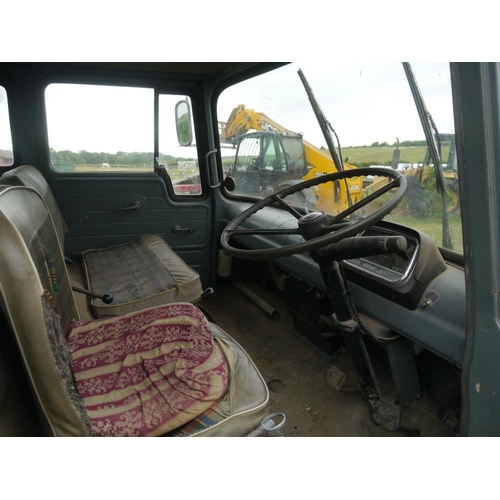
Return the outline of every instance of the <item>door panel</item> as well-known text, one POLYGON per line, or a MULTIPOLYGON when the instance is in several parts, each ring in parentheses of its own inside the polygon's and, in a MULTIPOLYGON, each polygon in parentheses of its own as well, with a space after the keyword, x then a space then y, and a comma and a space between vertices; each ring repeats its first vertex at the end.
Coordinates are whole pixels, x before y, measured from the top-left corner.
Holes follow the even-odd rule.
POLYGON ((66 250, 78 254, 90 248, 101 248, 127 242, 146 234, 155 233, 161 235, 186 263, 199 273, 204 287, 208 286, 210 263, 211 208, 208 200, 196 200, 192 198, 185 202, 174 202, 170 200, 163 180, 154 174, 143 176, 118 174, 114 175, 82 176, 73 174, 54 178, 49 181, 69 230, 66 240, 66 250), (178 226, 182 229, 192 229, 192 232, 174 232, 174 226, 178 226), (140 207, 136 210, 122 210, 137 202, 140 207))

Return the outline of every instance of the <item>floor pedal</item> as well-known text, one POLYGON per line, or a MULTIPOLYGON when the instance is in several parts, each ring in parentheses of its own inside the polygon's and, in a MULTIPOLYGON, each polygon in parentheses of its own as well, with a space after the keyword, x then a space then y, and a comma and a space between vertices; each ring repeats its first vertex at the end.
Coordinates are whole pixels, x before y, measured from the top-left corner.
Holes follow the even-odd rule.
POLYGON ((391 432, 398 430, 402 414, 401 408, 385 400, 377 400, 370 405, 370 411, 374 422, 391 432))
POLYGON ((334 387, 337 391, 341 392, 345 381, 346 375, 339 369, 333 365, 329 369, 327 375, 327 382, 334 387))

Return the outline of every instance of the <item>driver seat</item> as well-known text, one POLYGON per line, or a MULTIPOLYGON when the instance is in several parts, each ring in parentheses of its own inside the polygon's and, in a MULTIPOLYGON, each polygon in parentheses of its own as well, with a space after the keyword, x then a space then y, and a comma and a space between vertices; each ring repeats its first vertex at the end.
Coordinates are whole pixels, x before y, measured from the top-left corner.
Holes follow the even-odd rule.
POLYGON ((0 302, 21 354, 42 426, 42 434, 52 436, 156 436, 160 435, 239 436, 253 431, 266 418, 269 395, 265 382, 247 353, 228 335, 215 325, 210 323, 193 304, 184 302, 149 308, 119 316, 82 321, 79 317, 64 259, 53 221, 41 196, 32 188, 2 185, 0 192, 0 302))

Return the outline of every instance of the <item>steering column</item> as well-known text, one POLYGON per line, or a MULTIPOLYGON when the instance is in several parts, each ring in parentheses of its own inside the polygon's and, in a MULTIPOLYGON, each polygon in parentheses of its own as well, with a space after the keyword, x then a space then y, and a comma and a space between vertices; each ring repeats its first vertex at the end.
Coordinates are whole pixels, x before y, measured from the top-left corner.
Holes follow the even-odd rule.
POLYGON ((272 259, 308 251, 318 265, 334 312, 332 318, 342 333, 345 343, 356 369, 363 396, 367 402, 373 421, 391 431, 395 431, 399 427, 401 412, 399 407, 381 398, 378 385, 356 316, 350 302, 346 283, 342 271, 342 260, 350 258, 356 258, 395 252, 405 255, 407 241, 404 237, 359 237, 360 233, 380 220, 394 209, 401 200, 406 190, 406 178, 396 171, 388 169, 371 168, 347 170, 326 175, 300 183, 280 191, 254 204, 229 223, 221 235, 221 247, 233 256, 251 259, 272 259), (337 215, 333 216, 320 211, 303 214, 285 202, 283 198, 300 190, 324 183, 364 175, 378 175, 393 179, 381 188, 337 215), (289 229, 236 229, 250 216, 267 206, 277 204, 291 213, 297 220, 297 227, 289 229), (237 236, 241 238, 247 235, 274 235, 295 235, 302 236, 302 241, 277 248, 259 249, 237 248, 230 243, 231 238, 237 236), (368 216, 352 221, 347 217, 393 189, 397 189, 392 198, 368 216))

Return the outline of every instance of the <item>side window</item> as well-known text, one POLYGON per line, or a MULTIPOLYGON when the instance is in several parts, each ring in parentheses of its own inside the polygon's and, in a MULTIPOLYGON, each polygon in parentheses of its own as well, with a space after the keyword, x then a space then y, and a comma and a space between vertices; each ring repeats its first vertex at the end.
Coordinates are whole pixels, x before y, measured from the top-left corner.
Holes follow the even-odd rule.
MULTIPOLYGON (((155 118, 155 91, 151 88, 144 88, 98 85, 70 84, 49 84, 45 93, 48 135, 51 165, 57 170, 68 172, 83 172, 130 173, 153 172, 155 163, 155 136, 154 132, 155 118)), ((189 196, 201 194, 195 132, 185 129, 183 145, 179 145, 176 120, 177 103, 189 101, 187 96, 160 93, 158 102, 159 162, 165 166, 172 180, 175 194, 189 196)))
POLYGON ((188 97, 179 95, 165 94, 160 94, 159 99, 159 163, 165 166, 172 181, 173 189, 176 195, 192 196, 201 194, 200 174, 197 153, 195 132, 190 123, 189 116, 191 105, 188 97), (180 113, 180 104, 184 104, 180 113), (179 119, 176 125, 176 113, 179 119))
POLYGON ((64 84, 49 84, 45 93, 48 134, 51 164, 56 170, 70 172, 139 172, 154 171, 154 89, 96 85, 64 84))
POLYGON ((9 115, 7 96, 6 89, 2 86, 0 86, 0 167, 5 166, 11 166, 13 163, 13 151, 9 115))
POLYGON ((264 144, 263 167, 265 170, 279 172, 285 172, 287 169, 283 147, 280 141, 276 139, 273 135, 269 135, 264 138, 264 144))
POLYGON ((272 137, 267 137, 265 142, 267 143, 264 147, 264 154, 263 167, 267 170, 277 170, 277 155, 274 142, 272 137))

